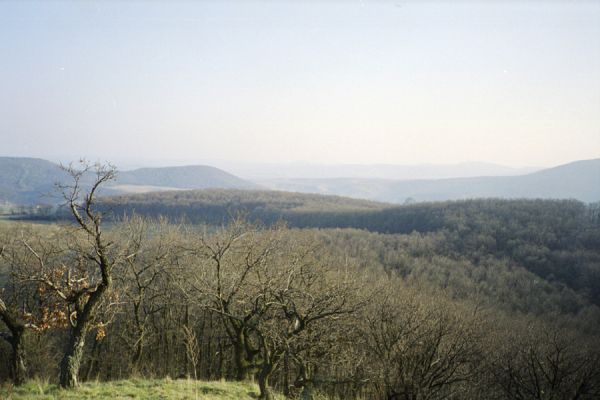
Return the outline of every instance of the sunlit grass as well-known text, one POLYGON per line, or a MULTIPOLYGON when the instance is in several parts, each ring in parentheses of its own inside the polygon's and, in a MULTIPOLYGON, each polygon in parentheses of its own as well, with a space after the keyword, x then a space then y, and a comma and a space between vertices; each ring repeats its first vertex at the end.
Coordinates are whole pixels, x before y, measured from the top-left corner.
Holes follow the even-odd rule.
POLYGON ((158 399, 222 400, 253 399, 258 397, 258 388, 255 384, 248 382, 203 381, 185 380, 172 380, 168 379, 154 380, 131 379, 127 380, 107 382, 87 382, 80 385, 77 389, 67 390, 61 389, 56 385, 41 381, 33 380, 22 386, 16 387, 5 385, 0 387, 0 399, 49 399, 158 399))

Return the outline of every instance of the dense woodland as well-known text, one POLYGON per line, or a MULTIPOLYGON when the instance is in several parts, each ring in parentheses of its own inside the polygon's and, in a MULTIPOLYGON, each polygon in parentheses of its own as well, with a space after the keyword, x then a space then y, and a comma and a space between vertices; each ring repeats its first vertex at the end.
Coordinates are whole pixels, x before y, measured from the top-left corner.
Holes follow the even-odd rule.
POLYGON ((419 234, 431 242, 429 254, 457 259, 465 259, 472 265, 485 267, 496 262, 522 267, 546 281, 584 294, 593 304, 600 305, 600 221, 600 207, 598 203, 589 205, 573 200, 519 200, 483 199, 391 206, 387 204, 329 196, 271 192, 228 190, 203 190, 199 191, 163 192, 145 195, 135 195, 105 198, 99 204, 100 209, 118 218, 125 216, 142 215, 150 217, 165 216, 172 222, 185 221, 195 224, 222 225, 243 214, 249 221, 271 226, 283 220, 291 228, 352 228, 386 235, 366 235, 372 243, 367 246, 377 248, 404 235, 419 234))
POLYGON ((289 398, 392 399, 591 399, 600 397, 600 222, 598 207, 574 201, 530 200, 474 200, 393 207, 326 196, 303 197, 299 195, 249 191, 176 192, 96 200, 96 190, 114 177, 115 170, 97 165, 95 186, 80 187, 81 170, 69 169, 73 183, 63 188, 70 223, 40 224, 8 222, 0 224, 0 334, 0 380, 18 384, 31 377, 44 377, 70 388, 87 379, 111 380, 135 376, 205 379, 256 380, 265 400, 276 390, 289 398))

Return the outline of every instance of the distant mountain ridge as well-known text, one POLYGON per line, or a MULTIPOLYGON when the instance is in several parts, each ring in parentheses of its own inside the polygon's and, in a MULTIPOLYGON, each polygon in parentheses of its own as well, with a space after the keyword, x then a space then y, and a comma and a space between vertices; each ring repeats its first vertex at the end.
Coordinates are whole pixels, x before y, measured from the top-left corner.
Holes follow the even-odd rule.
MULTIPOLYGON (((141 168, 128 171, 120 171, 116 181, 104 189, 102 195, 113 195, 171 190, 194 189, 266 189, 333 195, 391 203, 455 200, 477 198, 541 198, 574 199, 586 202, 600 201, 600 159, 579 161, 523 175, 464 177, 460 178, 403 180, 360 178, 305 178, 264 180, 254 183, 215 167, 202 165, 171 167, 141 168)), ((66 182, 67 176, 56 163, 36 158, 0 157, 0 206, 7 203, 17 205, 56 204, 61 200, 55 188, 56 182, 66 182)))
POLYGON ((310 179, 337 178, 410 180, 421 179, 439 179, 463 177, 494 176, 505 176, 522 175, 540 170, 542 168, 532 167, 515 168, 491 163, 479 162, 467 162, 455 164, 422 164, 408 165, 386 164, 336 164, 332 165, 305 163, 280 163, 276 164, 231 162, 216 161, 210 164, 232 172, 238 176, 257 182, 278 179, 289 179, 306 178, 310 179))
MULTIPOLYGON (((164 190, 217 188, 220 189, 257 189, 258 185, 244 180, 215 167, 198 165, 192 166, 153 168, 144 168, 128 171, 118 171, 117 180, 108 184, 101 194, 110 195, 164 190)), ((68 182, 68 175, 61 169, 59 165, 46 160, 34 158, 6 157, 0 157, 0 203, 9 203, 17 205, 56 204, 62 200, 56 191, 56 183, 63 183, 68 182)))
POLYGON ((524 175, 438 179, 432 180, 398 180, 347 178, 333 179, 285 179, 261 181, 262 184, 272 189, 310 193, 331 194, 386 202, 401 203, 408 201, 437 201, 479 198, 541 198, 574 199, 586 202, 600 201, 600 159, 578 161, 524 175))

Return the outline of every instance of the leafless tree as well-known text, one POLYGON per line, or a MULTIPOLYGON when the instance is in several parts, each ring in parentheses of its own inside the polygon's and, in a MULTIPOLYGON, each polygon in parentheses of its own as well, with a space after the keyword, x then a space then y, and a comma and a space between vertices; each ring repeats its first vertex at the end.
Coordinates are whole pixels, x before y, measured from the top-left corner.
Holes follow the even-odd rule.
POLYGON ((564 399, 594 399, 600 397, 600 354, 598 341, 591 338, 587 341, 567 331, 550 327, 537 323, 533 323, 525 328, 515 323, 512 332, 499 339, 495 346, 489 349, 495 354, 489 357, 493 382, 500 388, 503 398, 518 400, 531 399, 553 400, 564 399))
MULTIPOLYGON (((0 318, 8 329, 10 333, 0 333, 0 337, 4 338, 10 345, 12 350, 11 361, 11 373, 14 383, 18 385, 24 383, 27 374, 26 361, 25 336, 26 330, 42 331, 59 326, 64 326, 64 319, 60 314, 60 310, 55 301, 45 296, 43 292, 22 277, 31 275, 23 267, 36 263, 30 252, 31 247, 24 241, 25 236, 38 240, 40 236, 30 230, 18 226, 14 229, 4 232, 0 249, 0 258, 8 268, 5 284, 9 291, 0 288, 0 318)), ((54 251, 43 252, 44 259, 48 259, 55 255, 54 251)))
POLYGON ((121 222, 115 230, 122 243, 124 253, 129 255, 120 266, 117 278, 121 294, 123 311, 132 317, 123 321, 125 328, 118 336, 126 343, 130 350, 132 368, 139 373, 141 360, 147 343, 150 339, 152 332, 149 328, 150 318, 164 308, 167 300, 166 292, 175 289, 168 284, 169 269, 177 263, 178 252, 177 235, 177 226, 168 224, 165 220, 151 221, 138 216, 134 216, 121 222))
POLYGON ((197 366, 199 361, 199 345, 198 341, 197 336, 194 330, 188 326, 183 325, 183 336, 186 353, 187 360, 191 367, 194 380, 198 378, 197 370, 197 366))
POLYGON ((72 215, 80 228, 90 241, 90 246, 83 253, 76 255, 90 261, 89 268, 81 279, 85 282, 76 289, 72 288, 68 294, 59 289, 50 281, 44 282, 63 296, 74 308, 73 315, 70 319, 72 325, 69 340, 66 351, 61 362, 60 385, 64 387, 73 387, 78 385, 78 376, 82 358, 86 335, 91 326, 100 302, 110 288, 113 280, 112 271, 116 261, 110 253, 111 242, 103 238, 102 225, 102 213, 95 210, 95 201, 99 187, 116 178, 116 169, 111 165, 96 164, 92 166, 82 161, 80 169, 71 166, 64 168, 72 179, 71 184, 63 187, 63 193, 72 215), (82 178, 90 171, 95 174, 91 187, 86 193, 82 195, 82 178))
POLYGON ((380 395, 388 399, 451 399, 457 396, 463 383, 468 382, 473 376, 480 359, 477 346, 478 339, 475 318, 458 317, 457 312, 439 298, 434 303, 429 299, 395 281, 385 285, 372 300, 360 326, 364 335, 367 352, 372 357, 369 363, 374 383, 380 395))
MULTIPOLYGON (((336 265, 329 265, 320 260, 314 242, 306 238, 297 237, 284 239, 289 233, 283 226, 260 230, 237 220, 228 228, 215 235, 201 238, 197 252, 199 265, 191 287, 204 307, 220 317, 233 346, 238 379, 246 379, 253 375, 258 381, 262 399, 270 399, 269 378, 279 367, 286 354, 299 365, 307 365, 306 355, 310 346, 308 335, 314 340, 327 335, 337 319, 356 310, 358 306, 353 297, 355 281, 336 265)), ((310 382, 310 377, 305 370, 301 386, 310 382)))

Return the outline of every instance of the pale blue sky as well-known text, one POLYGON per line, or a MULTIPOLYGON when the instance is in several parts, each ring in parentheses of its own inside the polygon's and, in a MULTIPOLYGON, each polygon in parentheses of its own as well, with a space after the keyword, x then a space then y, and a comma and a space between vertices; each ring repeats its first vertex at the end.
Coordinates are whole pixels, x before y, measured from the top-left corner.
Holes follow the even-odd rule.
POLYGON ((304 161, 336 163, 450 163, 466 161, 487 161, 516 166, 531 165, 550 166, 577 159, 600 157, 600 2, 568 1, 370 2, 366 1, 220 2, 1 2, 0 10, 0 155, 31 156, 50 158, 155 159, 183 160, 304 161))

